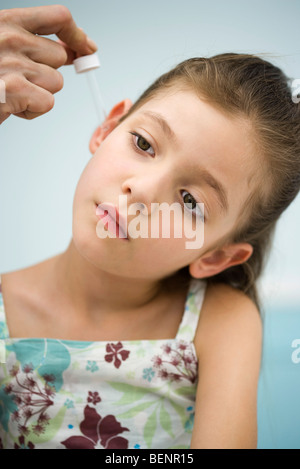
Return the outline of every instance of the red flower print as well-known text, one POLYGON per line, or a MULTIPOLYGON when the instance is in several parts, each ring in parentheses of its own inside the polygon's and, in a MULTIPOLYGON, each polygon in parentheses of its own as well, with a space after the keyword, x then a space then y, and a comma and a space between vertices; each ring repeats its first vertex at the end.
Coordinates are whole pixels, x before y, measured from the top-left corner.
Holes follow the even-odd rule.
POLYGON ((91 403, 95 405, 99 402, 101 402, 101 399, 98 392, 93 392, 89 391, 88 394, 87 402, 91 403))
POLYGON ((39 424, 37 424, 33 426, 33 430, 36 435, 40 435, 40 434, 44 433, 45 429, 46 428, 42 425, 38 423, 39 424))
POLYGON ((29 441, 26 446, 25 441, 25 439, 23 435, 19 437, 19 445, 16 443, 15 442, 14 449, 34 449, 35 447, 35 445, 31 442, 29 441))
POLYGON ((162 357, 156 356, 153 358, 154 366, 155 366, 159 367, 163 362, 161 358, 162 357))
POLYGON ((55 376, 52 374, 44 374, 43 377, 47 383, 54 382, 55 382, 55 376))
POLYGON ((161 356, 154 356, 152 359, 154 367, 158 369, 158 376, 163 379, 167 379, 174 382, 178 382, 185 379, 195 384, 197 377, 197 360, 189 350, 186 344, 181 343, 178 345, 173 347, 169 344, 165 344, 161 347, 163 351, 161 356), (170 366, 172 367, 170 372, 170 366))
POLYGON ((87 405, 84 410, 84 419, 80 425, 80 430, 84 436, 73 436, 61 442, 67 449, 101 449, 101 447, 107 449, 128 449, 128 440, 117 435, 125 431, 129 431, 129 429, 121 426, 120 424, 113 415, 108 415, 103 418, 97 413, 95 409, 87 405))
POLYGON ((166 344, 162 346, 162 348, 166 354, 170 354, 172 350, 173 349, 169 346, 171 345, 166 344))
MULTIPOLYGON (((18 410, 13 413, 13 419, 19 423, 18 428, 22 436, 26 436, 29 432, 28 428, 31 423, 33 426, 33 431, 37 434, 44 433, 46 425, 48 425, 50 418, 46 412, 50 407, 54 405, 55 388, 54 386, 50 386, 46 379, 45 385, 41 386, 38 381, 36 381, 32 365, 30 364, 25 364, 23 368, 14 366, 10 371, 10 375, 14 378, 12 383, 11 383, 5 387, 5 393, 11 396, 13 400, 18 407, 18 410)), ((20 446, 25 445, 24 441, 19 439, 20 446)), ((31 443, 29 442, 27 446, 30 448, 31 443)))
POLYGON ((186 350, 187 346, 186 344, 182 344, 182 342, 179 346, 179 349, 182 350, 186 350))
POLYGON ((24 365, 23 369, 24 373, 31 373, 33 371, 33 367, 31 363, 29 364, 24 365))
POLYGON ((121 360, 125 361, 128 357, 131 351, 123 350, 122 351, 123 345, 121 342, 116 343, 118 344, 108 343, 106 346, 107 355, 104 357, 106 361, 110 363, 114 360, 114 367, 119 368, 122 362, 121 360))

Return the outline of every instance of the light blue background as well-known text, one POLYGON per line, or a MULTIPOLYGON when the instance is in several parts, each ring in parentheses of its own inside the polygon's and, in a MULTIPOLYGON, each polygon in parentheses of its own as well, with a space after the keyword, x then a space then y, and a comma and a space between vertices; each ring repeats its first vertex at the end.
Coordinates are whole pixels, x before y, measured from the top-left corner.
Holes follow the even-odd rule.
MULTIPOLYGON (((154 79, 184 59, 194 56, 210 56, 222 52, 266 53, 265 58, 282 68, 290 78, 300 78, 300 51, 299 34, 300 0, 222 0, 211 2, 200 0, 163 0, 139 1, 133 0, 85 1, 73 0, 60 2, 69 7, 75 20, 98 45, 102 68, 96 72, 107 110, 126 97, 134 101, 154 79)), ((78 179, 89 158, 88 141, 97 124, 97 118, 84 76, 74 74, 73 66, 61 68, 64 79, 64 89, 55 95, 55 106, 49 113, 30 122, 12 116, 0 127, 0 246, 0 272, 6 272, 34 264, 65 250, 71 237, 72 201, 78 179)), ((298 243, 300 236, 300 196, 282 216, 278 225, 272 254, 265 273, 259 284, 265 307, 265 338, 262 371, 259 386, 259 448, 300 448, 300 411, 299 407, 300 365, 292 362, 292 341, 300 337, 300 255, 298 243)), ((0 0, 0 7, 5 8, 47 5, 56 2, 0 0)))

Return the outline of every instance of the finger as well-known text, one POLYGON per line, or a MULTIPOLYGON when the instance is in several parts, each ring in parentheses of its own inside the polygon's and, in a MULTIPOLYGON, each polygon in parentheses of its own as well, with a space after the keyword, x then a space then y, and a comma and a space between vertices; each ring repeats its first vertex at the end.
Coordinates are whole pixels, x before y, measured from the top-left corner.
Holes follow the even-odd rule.
POLYGON ((27 110, 20 113, 15 113, 13 114, 14 116, 22 118, 27 120, 31 120, 44 114, 49 111, 43 112, 32 112, 27 110))
POLYGON ((77 56, 76 52, 69 48, 64 42, 59 39, 56 42, 64 48, 66 56, 67 57, 65 61, 64 65, 69 65, 73 63, 73 62, 77 57, 77 56))
MULTIPOLYGON (((5 45, 5 54, 4 58, 10 53, 20 55, 20 52, 34 61, 39 63, 43 63, 54 68, 58 68, 65 64, 68 58, 68 54, 62 44, 45 37, 42 37, 31 33, 17 26, 8 25, 5 29, 5 36, 2 40, 5 45)), ((73 55, 77 53, 73 51, 73 55)), ((0 41, 1 43, 1 36, 0 41)))
POLYGON ((43 114, 51 110, 54 105, 54 97, 52 93, 38 86, 25 79, 22 75, 14 74, 16 75, 10 74, 6 79, 6 103, 1 105, 3 106, 2 111, 12 114, 23 114, 25 117, 27 112, 39 113, 39 115, 43 114))
POLYGON ((55 69, 47 65, 39 64, 23 73, 24 75, 28 81, 29 81, 33 84, 38 86, 48 91, 53 94, 59 91, 63 88, 63 84, 64 82, 62 74, 55 69))
POLYGON ((68 8, 62 5, 47 5, 49 6, 34 7, 6 10, 2 14, 3 19, 8 22, 12 21, 17 24, 18 24, 28 31, 40 35, 55 34, 71 49, 83 55, 89 54, 96 51, 95 47, 91 46, 85 33, 76 25, 68 8))
MULTIPOLYGON (((43 37, 35 36, 29 33, 31 37, 28 42, 28 46, 23 48, 23 50, 30 59, 35 62, 47 65, 56 69, 67 63, 68 57, 68 53, 63 45, 55 41, 43 37)), ((75 55, 75 52, 72 53, 75 55)))
MULTIPOLYGON (((62 74, 50 66, 34 62, 26 57, 12 55, 8 55, 2 58, 2 62, 1 75, 2 79, 8 82, 12 88, 15 88, 14 79, 16 79, 16 84, 20 82, 20 77, 24 76, 29 81, 34 84, 43 88, 52 93, 55 93, 61 90, 63 86, 63 78, 62 74)), ((19 89, 14 89, 15 92, 23 91, 21 85, 19 89)))

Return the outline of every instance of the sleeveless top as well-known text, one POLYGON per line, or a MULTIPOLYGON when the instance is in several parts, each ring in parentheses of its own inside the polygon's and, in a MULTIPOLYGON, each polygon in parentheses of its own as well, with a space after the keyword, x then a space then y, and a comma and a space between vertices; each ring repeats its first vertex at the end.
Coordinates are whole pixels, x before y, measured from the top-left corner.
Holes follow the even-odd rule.
POLYGON ((198 362, 193 342, 207 285, 206 281, 191 278, 181 322, 175 338, 155 340, 91 341, 60 340, 52 338, 10 338, 5 315, 0 278, 0 449, 112 449, 189 448, 193 429, 195 400, 198 377, 198 362))

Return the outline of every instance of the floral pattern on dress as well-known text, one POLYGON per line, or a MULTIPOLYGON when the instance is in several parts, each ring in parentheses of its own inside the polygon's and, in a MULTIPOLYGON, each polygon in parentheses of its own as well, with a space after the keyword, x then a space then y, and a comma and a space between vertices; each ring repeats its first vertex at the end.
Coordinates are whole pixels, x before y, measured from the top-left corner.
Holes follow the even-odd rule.
POLYGON ((203 284, 192 288, 188 296, 181 324, 174 339, 94 342, 36 338, 16 339, 9 337, 0 294, 0 338, 5 343, 6 363, 0 363, 0 449, 73 449, 82 448, 99 449, 162 448, 166 449, 189 448, 194 421, 195 400, 198 376, 197 358, 193 341, 204 293, 203 284))
POLYGON ((159 376, 163 379, 174 381, 181 381, 185 379, 194 384, 197 378, 197 358, 192 354, 190 349, 186 343, 182 342, 175 345, 169 343, 162 345, 162 354, 154 357, 153 358, 154 367, 158 369, 159 376), (167 371, 165 366, 166 364, 174 366, 174 371, 167 371))
POLYGON ((43 381, 37 382, 33 373, 33 368, 31 364, 26 364, 22 371, 20 366, 14 365, 10 371, 12 378, 11 382, 4 387, 4 393, 11 396, 16 406, 16 410, 12 412, 12 419, 18 423, 18 428, 21 435, 27 435, 29 432, 29 424, 31 423, 32 427, 32 431, 38 435, 45 432, 46 425, 49 423, 50 418, 47 412, 48 408, 54 405, 55 388, 53 385, 55 378, 54 376, 45 374, 43 377, 43 381))
MULTIPOLYGON (((125 431, 129 431, 129 429, 120 425, 113 415, 108 415, 102 418, 97 412, 96 410, 88 405, 85 406, 84 413, 84 419, 79 425, 82 435, 77 436, 73 436, 64 441, 60 442, 68 449, 95 449, 99 448, 110 449, 128 449, 128 440, 123 437, 120 437, 119 434, 125 431)), ((94 395, 99 393, 89 392, 88 402, 91 402, 90 395, 94 395)))
POLYGON ((35 449, 35 445, 30 441, 25 442, 25 438, 23 435, 18 438, 18 443, 15 443, 14 445, 14 449, 35 449))
POLYGON ((105 360, 109 363, 113 362, 115 367, 118 368, 121 366, 122 361, 124 361, 128 359, 130 353, 131 352, 127 350, 123 350, 123 345, 120 341, 116 344, 112 343, 108 343, 106 346, 106 350, 108 353, 104 356, 105 360))

